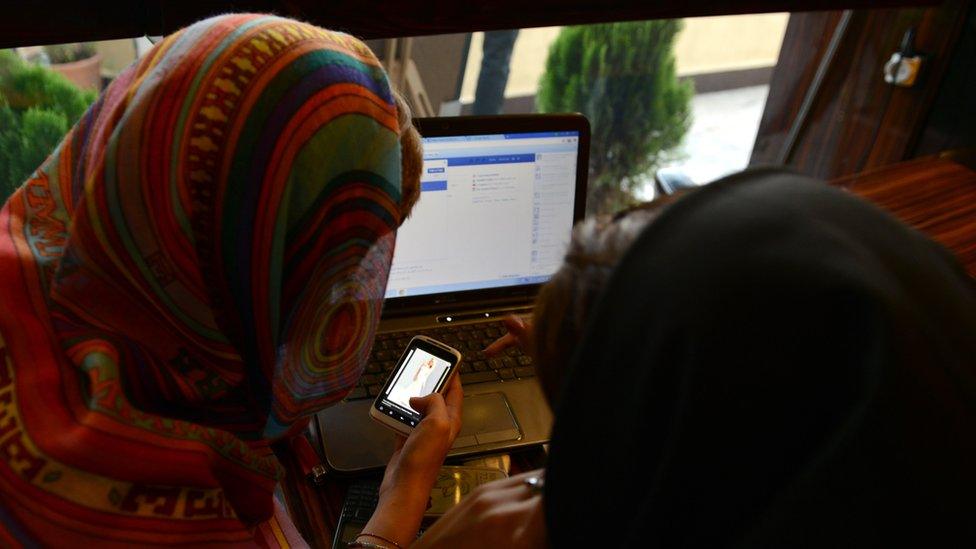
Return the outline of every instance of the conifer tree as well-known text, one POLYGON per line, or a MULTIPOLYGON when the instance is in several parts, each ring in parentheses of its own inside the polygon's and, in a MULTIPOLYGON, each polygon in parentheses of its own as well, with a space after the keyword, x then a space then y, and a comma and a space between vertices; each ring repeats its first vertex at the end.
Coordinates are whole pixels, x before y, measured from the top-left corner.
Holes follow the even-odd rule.
POLYGON ((82 91, 62 76, 49 69, 27 63, 10 50, 0 50, 0 205, 30 176, 53 151, 57 145, 96 97, 94 91, 82 91))
POLYGON ((588 209, 589 213, 608 213, 621 209, 634 201, 633 191, 653 177, 652 171, 668 158, 668 152, 680 143, 689 126, 689 103, 693 92, 691 84, 677 80, 673 50, 675 38, 681 27, 680 19, 588 25, 564 28, 550 47, 545 72, 541 80, 537 98, 539 112, 581 112, 590 120, 592 131, 589 177, 588 209))

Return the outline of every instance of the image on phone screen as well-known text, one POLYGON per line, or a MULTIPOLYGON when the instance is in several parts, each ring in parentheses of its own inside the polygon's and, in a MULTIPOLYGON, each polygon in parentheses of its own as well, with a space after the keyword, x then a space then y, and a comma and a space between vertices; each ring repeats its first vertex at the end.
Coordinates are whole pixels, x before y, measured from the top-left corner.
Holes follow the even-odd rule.
POLYGON ((425 396, 435 392, 449 372, 451 363, 420 348, 415 347, 409 351, 410 353, 396 377, 390 385, 386 400, 409 412, 413 411, 409 403, 410 398, 425 396))

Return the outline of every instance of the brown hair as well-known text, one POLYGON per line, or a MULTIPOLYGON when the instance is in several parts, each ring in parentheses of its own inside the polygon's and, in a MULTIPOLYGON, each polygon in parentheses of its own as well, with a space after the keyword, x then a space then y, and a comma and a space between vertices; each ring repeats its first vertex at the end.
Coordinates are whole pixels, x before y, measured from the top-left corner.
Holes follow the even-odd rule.
POLYGON ((399 93, 393 93, 397 109, 401 152, 401 188, 400 219, 401 223, 408 218, 419 197, 420 191, 420 181, 423 162, 422 145, 420 136, 412 122, 412 115, 410 107, 399 93))
POLYGON ((541 290, 536 301, 534 316, 533 352, 541 385, 551 405, 555 404, 564 373, 569 364, 576 345, 582 339, 587 319, 616 265, 646 226, 661 213, 666 205, 674 201, 678 194, 663 197, 622 212, 613 217, 601 216, 585 219, 574 228, 571 240, 562 266, 541 290))

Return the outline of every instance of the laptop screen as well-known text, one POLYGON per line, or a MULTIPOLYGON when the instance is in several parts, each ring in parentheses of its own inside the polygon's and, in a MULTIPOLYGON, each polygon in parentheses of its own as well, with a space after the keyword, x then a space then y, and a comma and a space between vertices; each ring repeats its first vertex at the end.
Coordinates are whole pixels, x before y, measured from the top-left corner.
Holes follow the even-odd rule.
POLYGON ((421 180, 421 196, 411 216, 399 229, 386 295, 388 299, 529 284, 540 284, 548 280, 560 266, 570 237, 574 218, 574 199, 580 134, 577 130, 477 135, 460 135, 423 138, 424 162, 421 180))

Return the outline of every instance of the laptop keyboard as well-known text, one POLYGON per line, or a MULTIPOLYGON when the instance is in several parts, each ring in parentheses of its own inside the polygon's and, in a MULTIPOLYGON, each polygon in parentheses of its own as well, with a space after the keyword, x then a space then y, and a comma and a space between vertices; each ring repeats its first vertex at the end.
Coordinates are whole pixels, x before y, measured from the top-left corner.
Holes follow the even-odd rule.
POLYGON ((492 358, 486 358, 482 350, 506 332, 500 320, 481 323, 445 326, 412 332, 391 332, 378 334, 364 374, 356 386, 347 396, 347 400, 374 398, 379 392, 413 335, 424 335, 443 342, 459 350, 463 357, 459 373, 462 385, 499 381, 508 381, 535 376, 531 357, 525 354, 517 347, 511 347, 492 358))

